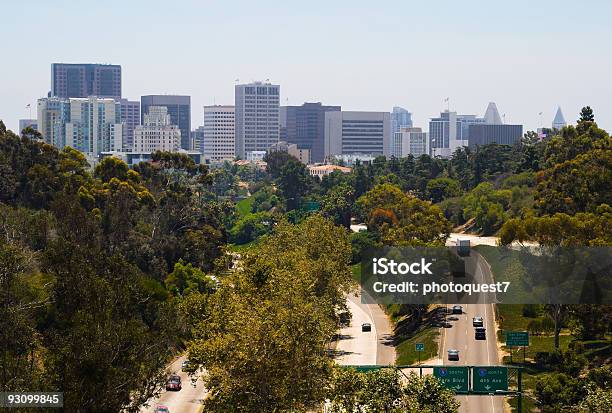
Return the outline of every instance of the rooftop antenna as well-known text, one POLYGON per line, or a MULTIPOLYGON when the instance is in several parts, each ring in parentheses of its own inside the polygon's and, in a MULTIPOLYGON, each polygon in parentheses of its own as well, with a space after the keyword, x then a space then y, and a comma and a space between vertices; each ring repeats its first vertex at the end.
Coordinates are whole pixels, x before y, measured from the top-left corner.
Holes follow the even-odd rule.
POLYGON ((444 102, 448 103, 447 104, 447 112, 450 112, 450 106, 449 97, 446 97, 444 100, 444 102))
POLYGON ((506 116, 505 112, 502 116, 502 123, 505 124, 506 124, 506 116))
POLYGON ((236 85, 237 84, 239 83, 239 79, 237 77, 235 80, 236 85))

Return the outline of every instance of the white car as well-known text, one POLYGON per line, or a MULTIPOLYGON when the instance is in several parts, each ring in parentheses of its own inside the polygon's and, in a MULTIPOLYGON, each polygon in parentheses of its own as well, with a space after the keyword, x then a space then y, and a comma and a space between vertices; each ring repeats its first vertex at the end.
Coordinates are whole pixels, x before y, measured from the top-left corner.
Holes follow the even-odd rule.
POLYGON ((477 316, 473 317, 473 327, 482 327, 484 326, 484 322, 482 317, 480 316, 477 316))

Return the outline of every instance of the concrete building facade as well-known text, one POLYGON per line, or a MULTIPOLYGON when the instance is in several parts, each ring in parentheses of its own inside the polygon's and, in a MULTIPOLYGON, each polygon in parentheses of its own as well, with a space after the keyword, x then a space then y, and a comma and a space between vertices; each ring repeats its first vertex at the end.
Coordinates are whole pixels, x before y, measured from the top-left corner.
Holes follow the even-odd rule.
POLYGON ((391 155, 391 137, 390 112, 336 111, 325 113, 325 159, 340 155, 391 155))
POLYGON ((280 86, 265 82, 256 82, 248 84, 240 84, 235 86, 235 155, 243 159, 248 159, 248 152, 264 152, 279 141, 280 134, 279 121, 279 112, 280 86))
POLYGON ((149 106, 147 115, 145 113, 143 124, 136 127, 134 133, 134 143, 131 152, 150 153, 158 150, 165 151, 174 152, 180 149, 181 135, 181 131, 177 125, 172 124, 170 115, 166 107, 162 106, 149 106))
POLYGON ((132 150, 134 143, 134 129, 141 124, 140 109, 140 101, 131 101, 123 98, 119 100, 121 111, 121 121, 124 125, 123 151, 128 151, 132 150))
POLYGON ((205 160, 208 162, 216 163, 234 159, 236 155, 235 148, 236 148, 235 139, 235 107, 231 105, 215 105, 211 106, 204 106, 203 144, 202 151, 205 160))
POLYGON ((425 154, 429 155, 429 142, 427 132, 423 132, 421 128, 400 128, 400 131, 393 134, 391 148, 391 155, 397 158, 406 157, 410 155, 417 157, 425 154))
POLYGON ((181 132, 181 139, 180 146, 182 149, 191 150, 191 100, 190 96, 180 95, 147 95, 141 97, 141 124, 144 124, 144 116, 149 113, 150 106, 166 107, 168 114, 170 115, 171 123, 178 126, 181 132))

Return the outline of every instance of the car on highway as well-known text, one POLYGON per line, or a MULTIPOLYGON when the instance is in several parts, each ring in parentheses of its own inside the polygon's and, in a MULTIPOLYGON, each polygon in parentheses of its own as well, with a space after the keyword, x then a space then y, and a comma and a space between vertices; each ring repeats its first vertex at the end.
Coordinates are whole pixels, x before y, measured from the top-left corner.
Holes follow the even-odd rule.
POLYGON ((154 413, 170 413, 169 407, 160 405, 155 408, 154 413))
POLYGON ((483 327, 476 327, 475 330, 475 339, 478 340, 486 340, 486 329, 483 327))
POLYGON ((452 307, 452 314, 463 314, 463 307, 459 305, 456 305, 452 307))
POLYGON ((363 323, 361 327, 362 328, 362 332, 370 332, 372 328, 371 324, 369 323, 363 323))
POLYGON ((166 390, 169 391, 180 391, 182 387, 181 380, 180 376, 176 375, 171 375, 166 383, 166 390))
POLYGON ((453 349, 449 349, 448 352, 448 360, 451 361, 459 361, 459 350, 453 349))
POLYGON ((476 327, 482 327, 484 326, 484 322, 482 317, 480 316, 476 316, 474 317, 473 318, 473 326, 476 327))

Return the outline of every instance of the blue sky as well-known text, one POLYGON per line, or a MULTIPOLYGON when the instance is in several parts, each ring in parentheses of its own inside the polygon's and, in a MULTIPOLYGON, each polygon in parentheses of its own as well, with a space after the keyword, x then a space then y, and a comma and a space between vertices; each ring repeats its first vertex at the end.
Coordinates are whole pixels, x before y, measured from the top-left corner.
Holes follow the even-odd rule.
POLYGON ((307 100, 340 105, 347 110, 389 110, 396 105, 412 110, 416 126, 427 127, 427 120, 447 107, 444 98, 449 96, 451 110, 482 115, 488 102, 494 100, 508 123, 524 123, 529 130, 540 126, 540 111, 545 125, 549 125, 559 104, 568 121, 575 121, 580 107, 590 104, 601 127, 612 131, 612 1, 541 1, 347 1, 129 1, 52 1, 32 0, 3 4, 3 18, 0 30, 3 58, 0 80, 0 118, 12 129, 17 129, 18 118, 29 117, 25 105, 45 96, 49 89, 51 62, 97 62, 123 65, 123 95, 134 100, 145 94, 172 93, 192 95, 192 128, 202 124, 202 106, 209 104, 232 104, 235 78, 243 82, 268 79, 281 85, 282 103, 300 104, 307 100))

